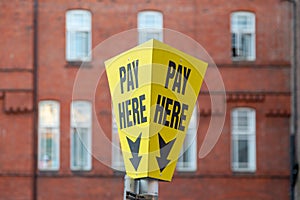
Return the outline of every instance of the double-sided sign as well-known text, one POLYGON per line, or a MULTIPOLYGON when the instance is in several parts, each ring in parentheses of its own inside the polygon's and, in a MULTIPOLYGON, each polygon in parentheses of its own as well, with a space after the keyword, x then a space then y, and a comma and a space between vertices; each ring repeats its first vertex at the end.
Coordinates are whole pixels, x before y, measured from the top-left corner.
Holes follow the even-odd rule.
POLYGON ((115 115, 118 127, 120 141, 127 175, 133 178, 145 178, 147 177, 162 180, 171 181, 183 143, 196 100, 200 90, 205 72, 208 64, 178 50, 156 40, 150 40, 113 58, 105 62, 106 68, 113 105, 113 111, 115 115))

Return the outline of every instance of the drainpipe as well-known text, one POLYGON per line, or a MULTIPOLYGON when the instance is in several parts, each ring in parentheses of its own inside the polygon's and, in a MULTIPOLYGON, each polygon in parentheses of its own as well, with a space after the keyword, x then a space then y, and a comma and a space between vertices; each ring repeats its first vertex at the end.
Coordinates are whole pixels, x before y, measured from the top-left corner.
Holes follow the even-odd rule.
POLYGON ((38 0, 34 0, 33 5, 33 147, 32 145, 33 151, 33 175, 32 194, 33 200, 37 200, 37 163, 38 165, 37 156, 37 148, 38 132, 37 128, 38 122, 38 111, 37 107, 38 103, 38 0))
POLYGON ((291 116, 291 124, 290 129, 291 127, 290 140, 290 200, 294 200, 295 198, 295 187, 297 179, 298 171, 298 167, 296 150, 297 146, 296 147, 297 141, 296 143, 298 128, 298 119, 297 90, 297 72, 298 74, 297 65, 297 11, 297 0, 287 0, 292 3, 292 58, 291 79, 291 91, 292 95, 291 108, 292 111, 291 116))

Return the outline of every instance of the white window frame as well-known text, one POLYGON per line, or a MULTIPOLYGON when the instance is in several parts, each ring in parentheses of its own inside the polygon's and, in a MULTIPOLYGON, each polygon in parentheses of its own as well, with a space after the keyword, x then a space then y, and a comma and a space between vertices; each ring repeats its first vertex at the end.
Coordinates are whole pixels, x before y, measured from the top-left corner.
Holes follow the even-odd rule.
POLYGON ((256 114, 255 109, 243 107, 239 107, 241 108, 236 108, 232 110, 231 115, 231 150, 232 148, 231 157, 231 165, 234 172, 256 172, 256 114), (246 153, 248 157, 244 158, 240 158, 240 152, 244 149, 240 149, 239 145, 243 145, 246 141, 247 147, 246 153), (246 161, 239 161, 242 159, 246 159, 246 161))
POLYGON ((72 62, 72 61, 76 62, 77 61, 91 61, 91 43, 92 33, 91 29, 92 29, 91 23, 92 21, 90 12, 86 10, 70 10, 66 12, 66 60, 72 62), (80 35, 77 34, 81 34, 81 37, 87 37, 86 39, 86 43, 84 42, 80 45, 82 46, 86 46, 86 50, 85 51, 81 49, 77 49, 76 41, 79 42, 75 37, 80 35), (77 17, 80 20, 76 20, 77 17), (81 53, 82 55, 77 55, 81 53))
POLYGON ((70 115, 70 136, 71 140, 70 151, 71 156, 70 165, 71 170, 77 171, 87 171, 91 170, 92 166, 91 152, 92 138, 92 104, 88 101, 82 101, 76 100, 71 103, 70 115), (85 132, 83 133, 79 130, 84 130, 85 132), (74 135, 76 134, 82 134, 82 135, 74 135), (83 138, 83 134, 86 136, 83 138))
POLYGON ((184 172, 192 172, 197 170, 197 135, 198 123, 197 110, 197 106, 195 106, 192 114, 188 128, 184 142, 180 153, 180 157, 178 158, 177 167, 177 171, 184 172))
POLYGON ((112 108, 112 165, 111 163, 112 168, 118 171, 125 171, 125 167, 122 153, 118 131, 117 123, 115 117, 113 110, 112 108))
POLYGON ((155 39, 161 41, 163 41, 163 15, 161 12, 155 11, 143 11, 138 13, 138 22, 139 44, 140 44, 147 41, 151 39, 155 39))
POLYGON ((237 11, 239 12, 233 12, 231 15, 231 34, 232 40, 231 38, 232 44, 232 59, 235 61, 245 60, 246 61, 254 61, 256 57, 255 53, 256 49, 255 28, 255 14, 250 12, 243 12, 237 11), (243 42, 244 40, 244 44, 243 46, 243 42))
POLYGON ((42 171, 54 171, 59 170, 60 164, 60 106, 59 102, 51 100, 45 100, 39 102, 38 118, 38 169, 42 171), (49 143, 50 140, 50 145, 49 143))

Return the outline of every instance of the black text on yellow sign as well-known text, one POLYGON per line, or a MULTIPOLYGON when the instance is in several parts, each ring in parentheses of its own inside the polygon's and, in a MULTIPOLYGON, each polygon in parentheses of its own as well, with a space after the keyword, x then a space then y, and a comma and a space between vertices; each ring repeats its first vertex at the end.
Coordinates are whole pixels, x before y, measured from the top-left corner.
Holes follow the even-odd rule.
MULTIPOLYGON (((186 119, 185 111, 188 110, 188 105, 164 96, 162 95, 158 95, 156 104, 156 108, 154 118, 154 122, 160 124, 179 130, 184 131, 185 127, 183 123, 186 119), (171 120, 167 120, 167 116, 171 116, 171 120)), ((145 96, 144 94, 137 97, 131 98, 119 103, 118 104, 120 126, 120 130, 121 129, 137 125, 143 123, 147 122, 147 117, 143 115, 147 105, 144 104, 145 96)), ((170 60, 169 63, 165 83, 165 88, 171 88, 175 92, 184 95, 189 76, 192 70, 188 68, 179 64, 177 65, 174 61, 170 60)), ((139 85, 138 74, 138 67, 139 59, 127 64, 127 69, 124 65, 119 68, 120 82, 120 91, 122 95, 125 89, 127 93, 131 90, 138 89, 139 85)))
MULTIPOLYGON (((147 118, 144 114, 145 109, 146 111, 146 106, 144 105, 145 95, 146 94, 144 94, 137 97, 131 98, 119 103, 118 104, 120 128, 121 129, 137 125, 143 123, 147 122, 147 118)), ((138 89, 139 85, 138 76, 138 66, 139 60, 136 60, 132 62, 127 64, 127 69, 124 65, 119 68, 120 82, 119 80, 120 86, 120 90, 121 94, 123 94, 126 87, 126 91, 128 92, 132 90, 138 89)))
POLYGON ((105 62, 107 75, 116 119, 126 172, 131 178, 152 178, 167 181, 171 180, 175 169, 177 160, 184 141, 188 125, 203 79, 208 64, 187 54, 156 40, 151 40, 110 59, 105 62))
MULTIPOLYGON (((159 94, 157 98, 156 104, 156 108, 154 116, 154 122, 172 128, 183 131, 185 130, 185 126, 183 124, 186 119, 185 111, 189 109, 188 105, 164 96, 159 94), (167 116, 171 116, 170 120, 167 120, 167 116)), ((168 90, 169 86, 174 92, 184 95, 185 93, 186 87, 191 71, 192 70, 180 64, 176 64, 173 60, 169 60, 168 68, 166 76, 165 85, 164 85, 168 90)))

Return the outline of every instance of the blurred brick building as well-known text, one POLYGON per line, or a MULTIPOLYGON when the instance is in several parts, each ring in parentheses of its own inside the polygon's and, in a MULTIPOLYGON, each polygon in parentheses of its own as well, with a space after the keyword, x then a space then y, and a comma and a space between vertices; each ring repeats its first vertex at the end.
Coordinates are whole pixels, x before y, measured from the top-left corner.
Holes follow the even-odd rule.
POLYGON ((138 33, 136 39, 137 44, 153 37, 162 41, 166 39, 162 32, 162 28, 169 28, 187 35, 202 45, 214 60, 222 76, 226 90, 226 118, 222 134, 212 151, 205 158, 199 159, 198 153, 204 139, 211 117, 218 114, 211 111, 209 94, 204 84, 199 98, 200 106, 195 109, 186 144, 190 144, 179 161, 172 183, 160 183, 159 195, 161 199, 289 199, 290 186, 289 149, 290 95, 291 9, 289 3, 281 0, 197 0, 189 1, 179 0, 173 1, 151 0, 138 1, 112 0, 51 0, 13 0, 0 2, 0 27, 1 31, 0 54, 0 199, 50 199, 121 199, 123 195, 123 187, 122 158, 118 149, 103 142, 96 130, 96 124, 100 124, 106 137, 118 146, 117 132, 111 112, 111 102, 106 75, 101 76, 95 93, 96 105, 85 99, 72 99, 74 80, 83 60, 86 64, 85 71, 92 70, 96 67, 93 62, 94 56, 89 54, 90 50, 113 35, 134 28, 152 28, 138 33), (98 156, 90 155, 99 148, 102 153, 98 156), (74 123, 74 119, 81 120, 79 124, 74 123), (194 123, 200 119, 199 127, 194 123))

